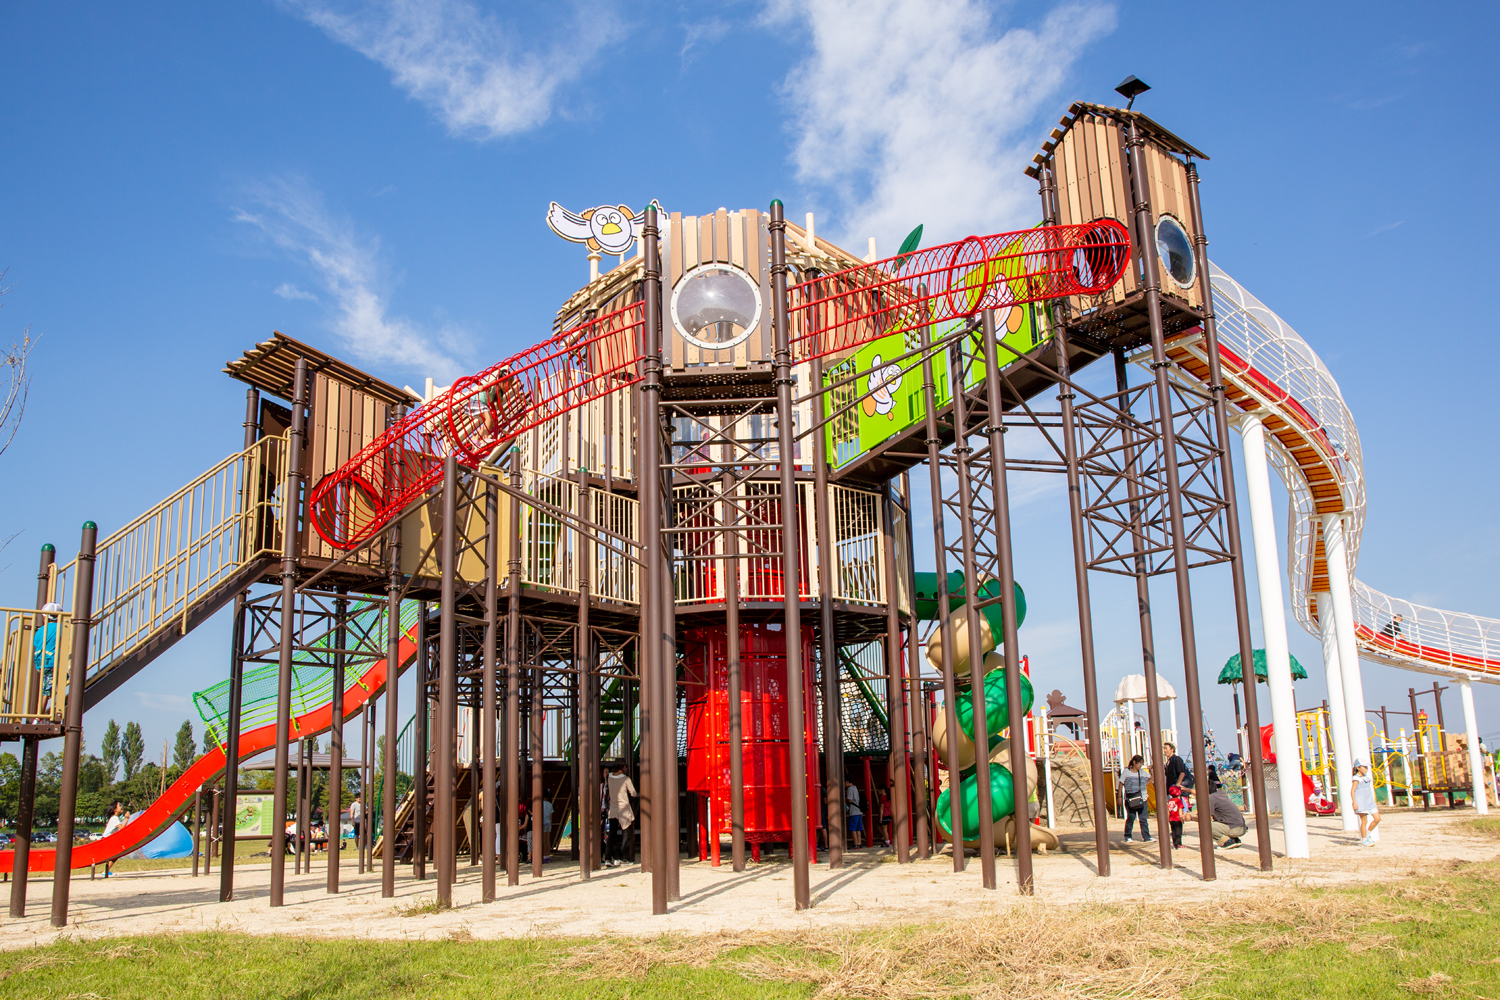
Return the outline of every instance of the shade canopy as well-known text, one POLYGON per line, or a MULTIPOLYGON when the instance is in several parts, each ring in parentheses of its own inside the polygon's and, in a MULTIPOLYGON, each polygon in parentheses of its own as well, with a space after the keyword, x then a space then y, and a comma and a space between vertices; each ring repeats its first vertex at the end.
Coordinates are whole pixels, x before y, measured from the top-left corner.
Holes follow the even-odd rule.
MULTIPOLYGON (((1230 684, 1242 682, 1243 676, 1240 654, 1236 653, 1229 658, 1219 676, 1218 684, 1230 684)), ((1263 682, 1267 680, 1266 650, 1256 648, 1253 652, 1253 667, 1258 681, 1263 682)), ((1306 679, 1309 675, 1295 657, 1290 655, 1291 672, 1293 679, 1306 679)))
MULTIPOLYGON (((1122 679, 1115 692, 1114 701, 1116 705, 1128 702, 1147 702, 1147 692, 1145 674, 1129 674, 1122 679)), ((1158 701, 1176 700, 1177 695, 1171 685, 1163 678, 1158 675, 1157 680, 1158 701)))

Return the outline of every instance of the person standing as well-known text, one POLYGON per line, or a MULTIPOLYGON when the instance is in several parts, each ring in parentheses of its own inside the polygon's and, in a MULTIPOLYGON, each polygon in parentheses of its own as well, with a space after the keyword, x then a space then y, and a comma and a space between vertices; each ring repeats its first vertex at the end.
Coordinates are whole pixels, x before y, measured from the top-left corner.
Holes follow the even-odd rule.
POLYGON ((1191 782, 1186 780, 1189 775, 1188 768, 1182 758, 1178 755, 1176 745, 1166 741, 1163 745, 1163 751, 1165 758, 1164 775, 1167 786, 1176 785, 1185 790, 1191 782))
POLYGON ((1151 775, 1143 769, 1144 758, 1137 754, 1130 758, 1127 769, 1121 776, 1121 783, 1124 799, 1126 817, 1124 841, 1129 844, 1133 841, 1132 833, 1135 820, 1139 820, 1142 842, 1148 843, 1152 842, 1147 815, 1147 789, 1151 782, 1151 775))
POLYGON ((1172 844, 1174 848, 1182 848, 1182 835, 1184 824, 1188 810, 1188 803, 1179 785, 1173 785, 1169 788, 1168 811, 1168 818, 1172 844))
POLYGON ((851 840, 856 842, 851 846, 861 849, 864 845, 864 821, 863 812, 860 806, 860 795, 857 787, 852 781, 848 781, 845 788, 846 806, 846 820, 848 833, 851 840))
MULTIPOLYGON (((117 800, 110 807, 105 828, 102 837, 107 838, 126 825, 127 815, 121 802, 117 800)), ((110 877, 115 859, 111 859, 105 862, 105 878, 110 877)))
POLYGON ((638 793, 631 779, 625 772, 622 764, 617 763, 611 770, 607 780, 607 791, 609 835, 606 847, 606 865, 617 868, 625 862, 627 837, 636 817, 631 801, 638 793))
POLYGON ((363 813, 363 806, 360 793, 356 793, 349 809, 353 831, 353 836, 356 844, 361 844, 361 824, 363 813))
POLYGON ((1381 819, 1375 796, 1373 778, 1369 764, 1362 760, 1354 764, 1353 807, 1359 819, 1360 846, 1372 846, 1378 839, 1377 829, 1381 819))

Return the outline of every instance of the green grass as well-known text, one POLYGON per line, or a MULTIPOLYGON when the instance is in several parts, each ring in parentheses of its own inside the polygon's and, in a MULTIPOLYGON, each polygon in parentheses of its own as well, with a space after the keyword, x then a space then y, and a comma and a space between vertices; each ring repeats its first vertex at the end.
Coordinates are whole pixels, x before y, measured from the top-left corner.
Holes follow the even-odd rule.
POLYGON ((1500 943, 1496 934, 1496 914, 1500 912, 1500 867, 1492 864, 1466 866, 1396 886, 1369 886, 1312 893, 1314 898, 1336 895, 1369 908, 1370 918, 1362 921, 1357 916, 1344 933, 1324 934, 1324 940, 1309 941, 1306 927, 1290 922, 1261 927, 1270 946, 1257 949, 1244 936, 1224 950, 1222 965, 1206 983, 1205 996, 1232 996, 1242 1000, 1266 997, 1370 998, 1427 995, 1465 997, 1500 997, 1500 943))
POLYGON ((197 934, 54 945, 39 949, 0 954, 0 997, 105 997, 120 1000, 172 997, 232 997, 236 1000, 267 998, 337 998, 343 1000, 407 997, 568 1000, 711 997, 738 998, 811 996, 810 987, 749 980, 726 969, 662 965, 638 978, 603 978, 566 972, 559 967, 568 945, 534 941, 428 942, 313 941, 286 937, 256 937, 228 934, 197 934))
MULTIPOLYGON (((945 924, 875 930, 630 939, 474 941, 463 924, 444 942, 414 942, 263 937, 223 933, 152 936, 56 944, 0 954, 0 997, 233 997, 239 1000, 280 997, 350 1000, 436 996, 561 1000, 565 998, 808 997, 1004 996, 1031 997, 1335 998, 1500 997, 1500 942, 1494 916, 1500 912, 1500 863, 1436 862, 1390 883, 1311 891, 1280 885, 1229 895, 1207 904, 1056 907, 1043 902, 1023 903, 995 917, 957 919, 945 924)), ((418 920, 436 907, 415 904, 403 914, 418 920)))
POLYGON ((1462 824, 1463 828, 1473 833, 1500 839, 1500 819, 1494 818, 1477 818, 1467 820, 1462 824))

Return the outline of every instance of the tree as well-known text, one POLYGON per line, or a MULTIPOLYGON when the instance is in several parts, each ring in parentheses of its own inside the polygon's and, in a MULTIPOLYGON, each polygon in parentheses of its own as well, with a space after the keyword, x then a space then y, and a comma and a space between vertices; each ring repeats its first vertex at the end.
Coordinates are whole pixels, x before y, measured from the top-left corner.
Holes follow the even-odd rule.
POLYGON ((21 769, 20 762, 16 755, 7 752, 0 755, 0 819, 14 823, 18 817, 19 795, 21 769))
POLYGON ((107 774, 107 780, 111 783, 115 781, 121 758, 121 736, 119 727, 115 720, 111 719, 107 726, 101 747, 103 765, 107 774))
POLYGON ((206 725, 203 737, 202 753, 207 754, 219 748, 220 744, 215 737, 214 727, 211 725, 206 725))
POLYGON ((144 742, 141 728, 137 722, 131 721, 125 727, 121 748, 124 765, 124 779, 127 783, 139 771, 145 752, 144 742))
POLYGON ((173 756, 173 765, 180 772, 185 771, 193 762, 196 756, 195 743, 191 721, 185 720, 177 733, 173 756))

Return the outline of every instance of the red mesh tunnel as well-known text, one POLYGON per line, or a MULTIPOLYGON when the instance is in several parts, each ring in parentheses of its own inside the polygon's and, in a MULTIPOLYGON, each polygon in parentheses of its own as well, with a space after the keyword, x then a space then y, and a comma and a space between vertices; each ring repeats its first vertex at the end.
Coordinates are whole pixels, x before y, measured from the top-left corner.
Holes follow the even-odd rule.
MULTIPOLYGON (((417 409, 312 488, 309 499, 310 522, 325 542, 338 549, 355 548, 389 525, 391 519, 440 480, 443 460, 450 452, 470 467, 524 431, 642 378, 644 303, 637 301, 565 331, 482 372, 459 380, 442 396, 417 409)), ((984 309, 1101 292, 1118 281, 1128 263, 1129 239, 1125 228, 1110 219, 1086 224, 1048 227, 967 239, 828 274, 789 287, 792 348, 797 361, 847 350, 889 334, 974 315, 984 309)))

